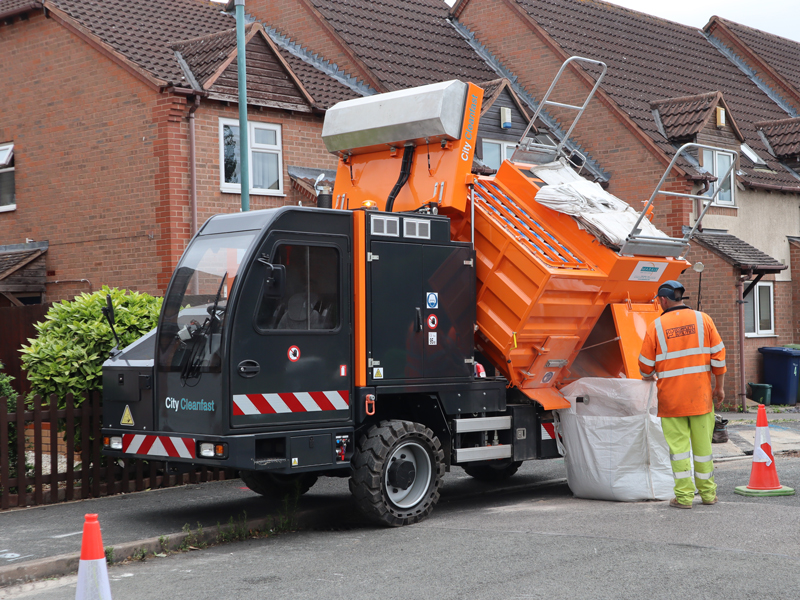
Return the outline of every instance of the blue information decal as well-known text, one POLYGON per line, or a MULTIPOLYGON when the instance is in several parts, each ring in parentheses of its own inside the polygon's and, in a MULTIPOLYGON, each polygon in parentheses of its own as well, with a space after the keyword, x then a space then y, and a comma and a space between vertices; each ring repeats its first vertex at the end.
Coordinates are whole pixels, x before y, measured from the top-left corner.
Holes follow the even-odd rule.
POLYGON ((427 308, 432 309, 438 309, 438 293, 432 292, 428 292, 426 296, 426 302, 427 308))

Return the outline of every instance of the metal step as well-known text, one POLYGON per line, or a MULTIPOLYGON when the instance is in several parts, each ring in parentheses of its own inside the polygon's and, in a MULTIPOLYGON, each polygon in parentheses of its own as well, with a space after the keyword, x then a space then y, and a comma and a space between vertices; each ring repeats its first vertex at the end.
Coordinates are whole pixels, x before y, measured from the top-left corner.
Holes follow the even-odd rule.
POLYGON ((512 445, 498 445, 496 446, 490 446, 470 448, 461 448, 455 450, 455 459, 457 463, 472 462, 477 461, 497 459, 508 458, 512 456, 512 445))
POLYGON ((689 241, 682 238, 659 238, 631 235, 624 243, 619 251, 619 255, 638 256, 671 257, 679 257, 684 255, 689 246, 689 241))
POLYGON ((506 416, 486 417, 462 419, 457 419, 453 421, 455 433, 479 432, 497 430, 507 430, 511 428, 511 416, 506 416))

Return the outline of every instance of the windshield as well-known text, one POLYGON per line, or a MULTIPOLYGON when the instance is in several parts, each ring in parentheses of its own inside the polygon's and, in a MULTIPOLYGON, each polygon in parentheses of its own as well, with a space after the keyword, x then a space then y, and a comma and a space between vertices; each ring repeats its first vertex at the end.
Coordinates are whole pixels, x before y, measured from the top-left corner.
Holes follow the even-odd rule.
POLYGON ((236 278, 240 273, 241 264, 246 250, 257 232, 240 232, 235 234, 223 234, 196 238, 181 260, 163 305, 161 327, 158 343, 158 364, 160 370, 181 372, 181 380, 184 385, 190 385, 198 379, 203 372, 221 372, 220 347, 226 320, 227 301, 236 278))

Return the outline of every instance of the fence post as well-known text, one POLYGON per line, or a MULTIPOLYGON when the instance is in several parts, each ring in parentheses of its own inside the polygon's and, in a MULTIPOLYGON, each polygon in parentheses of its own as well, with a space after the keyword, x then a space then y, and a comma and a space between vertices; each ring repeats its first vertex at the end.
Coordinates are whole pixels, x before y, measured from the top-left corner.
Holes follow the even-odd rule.
POLYGON ((43 504, 43 490, 42 467, 43 460, 42 451, 42 397, 38 394, 34 396, 34 409, 33 413, 34 429, 34 504, 39 505, 43 504))
POLYGON ((10 493, 9 478, 10 475, 9 454, 7 450, 10 446, 9 433, 9 424, 7 403, 12 399, 4 397, 0 399, 0 489, 0 510, 9 508, 9 497, 10 493))
MULTIPOLYGON (((91 398, 91 429, 93 440, 87 438, 86 443, 91 443, 92 471, 92 494, 94 498, 100 497, 100 480, 102 476, 100 458, 100 446, 102 442, 100 438, 100 417, 99 396, 95 395, 91 398)), ((84 404, 88 404, 90 400, 89 396, 84 398, 84 404)))
MULTIPOLYGON (((91 464, 90 455, 90 407, 88 402, 84 402, 81 406, 80 410, 81 420, 81 451, 82 467, 81 471, 82 479, 81 499, 85 499, 90 497, 91 464)), ((74 398, 70 393, 68 397, 74 405, 74 398)))
POLYGON ((17 506, 27 506, 27 483, 26 462, 25 439, 25 407, 24 400, 22 395, 18 395, 16 405, 17 456, 17 487, 18 491, 17 506))
POLYGON ((68 395, 65 400, 66 434, 66 450, 68 458, 67 463, 65 500, 70 501, 74 499, 74 467, 75 445, 74 440, 75 436, 74 421, 74 405, 72 401, 72 397, 68 395))
POLYGON ((54 503, 58 502, 59 482, 58 454, 58 434, 59 430, 58 409, 58 401, 51 396, 49 411, 50 443, 50 503, 54 503))

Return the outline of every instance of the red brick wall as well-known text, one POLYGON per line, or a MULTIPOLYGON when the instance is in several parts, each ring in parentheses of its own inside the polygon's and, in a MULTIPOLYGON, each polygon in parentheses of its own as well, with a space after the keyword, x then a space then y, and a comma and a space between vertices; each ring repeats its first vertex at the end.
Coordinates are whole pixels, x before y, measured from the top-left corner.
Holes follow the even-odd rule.
MULTIPOLYGON (((669 162, 656 157, 648 144, 634 131, 635 126, 610 108, 609 102, 596 96, 579 122, 573 136, 605 170, 612 174, 609 191, 639 209, 649 198, 669 162)), ((540 99, 548 88, 564 59, 551 48, 542 36, 535 32, 501 0, 482 0, 469 2, 458 20, 471 30, 480 43, 484 45, 509 69, 518 76, 520 84, 535 97, 540 99)), ((691 208, 690 201, 661 197, 656 198, 654 223, 671 235, 680 235, 681 225, 688 225, 691 208)), ((563 76, 551 99, 581 105, 591 87, 569 71, 563 76)), ((673 191, 689 192, 687 181, 670 176, 666 186, 673 191)), ((558 111, 551 111, 568 125, 575 112, 560 116, 558 111)))
MULTIPOLYGON (((153 149, 160 129, 155 121, 157 93, 49 18, 40 15, 12 25, 0 25, 0 56, 4 56, 0 77, 0 141, 13 141, 15 145, 17 211, 0 213, 0 244, 24 243, 25 238, 51 242, 47 257, 48 280, 89 279, 94 290, 105 284, 157 293, 152 267, 159 262, 157 241, 162 234, 154 214, 160 196, 157 188, 160 165, 153 149)), ((48 284, 47 300, 60 300, 90 289, 87 284, 48 284)))

